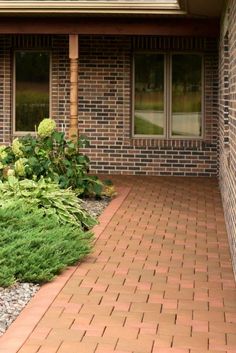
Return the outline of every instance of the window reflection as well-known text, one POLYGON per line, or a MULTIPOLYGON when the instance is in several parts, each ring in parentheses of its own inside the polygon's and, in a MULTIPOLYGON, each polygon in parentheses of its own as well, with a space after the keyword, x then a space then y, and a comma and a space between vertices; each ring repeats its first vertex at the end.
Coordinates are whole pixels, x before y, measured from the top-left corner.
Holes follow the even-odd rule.
POLYGON ((43 118, 49 118, 49 101, 50 69, 50 56, 49 52, 17 51, 15 54, 15 131, 35 131, 35 128, 43 118))
POLYGON ((199 55, 195 55, 187 54, 185 55, 177 54, 172 56, 172 136, 187 136, 200 137, 202 133, 202 57, 199 55))
POLYGON ((153 135, 164 135, 164 119, 165 121, 164 111, 164 55, 144 54, 136 54, 135 59, 135 108, 134 131, 135 134, 153 135))

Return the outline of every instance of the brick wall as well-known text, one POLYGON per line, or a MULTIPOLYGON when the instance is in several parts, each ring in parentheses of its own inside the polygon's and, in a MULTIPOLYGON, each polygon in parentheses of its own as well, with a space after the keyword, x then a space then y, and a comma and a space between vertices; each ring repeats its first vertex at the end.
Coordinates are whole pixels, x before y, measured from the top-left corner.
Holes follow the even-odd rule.
POLYGON ((10 54, 11 46, 11 41, 10 37, 6 37, 0 36, 0 144, 8 144, 11 138, 12 131, 11 116, 12 115, 11 102, 12 83, 11 82, 11 70, 12 62, 10 54))
MULTIPOLYGON (((79 84, 79 128, 81 133, 89 137, 91 148, 86 150, 91 159, 91 171, 96 173, 164 175, 199 176, 213 176, 217 174, 218 134, 218 114, 217 99, 218 67, 217 44, 215 40, 189 38, 141 37, 132 38, 127 36, 80 36, 79 84), (205 78, 204 127, 205 133, 204 140, 165 140, 132 138, 131 134, 132 126, 131 108, 132 100, 132 51, 136 49, 195 51, 204 53, 205 78)), ((12 48, 19 48, 26 47, 30 49, 44 48, 52 50, 52 82, 51 87, 52 107, 51 116, 56 119, 61 130, 68 130, 69 114, 69 77, 68 36, 45 36, 34 38, 36 36, 1 36, 0 41, 0 86, 3 102, 0 106, 0 123, 3 129, 0 138, 0 143, 9 143, 11 136, 11 102, 12 48)))
MULTIPOLYGON (((175 140, 170 141, 166 140, 131 138, 131 81, 133 40, 128 37, 82 37, 80 41, 79 114, 80 121, 79 125, 81 133, 88 135, 92 147, 87 151, 92 158, 92 172, 119 174, 184 175, 212 176, 217 174, 218 123, 217 85, 218 81, 218 61, 216 41, 202 39, 201 48, 204 52, 205 70, 205 137, 203 141, 175 140)), ((157 41, 140 38, 146 47, 153 50, 153 44, 161 50, 184 50, 183 45, 188 45, 191 41, 183 38, 179 41, 171 39, 157 41), (169 47, 176 45, 179 49, 169 47)), ((186 48, 191 51, 191 47, 186 48)))
POLYGON ((68 36, 56 36, 52 38, 52 44, 51 48, 52 52, 51 79, 51 117, 56 120, 59 128, 63 131, 68 131, 69 126, 70 106, 70 78, 69 55, 69 47, 68 36))
POLYGON ((228 6, 222 19, 220 46, 220 61, 219 65, 220 71, 220 84, 219 107, 219 120, 220 128, 219 147, 220 155, 219 159, 220 163, 219 169, 220 183, 227 227, 233 262, 234 270, 236 276, 236 172, 236 89, 236 11, 236 1, 233 0, 228 1, 228 6))

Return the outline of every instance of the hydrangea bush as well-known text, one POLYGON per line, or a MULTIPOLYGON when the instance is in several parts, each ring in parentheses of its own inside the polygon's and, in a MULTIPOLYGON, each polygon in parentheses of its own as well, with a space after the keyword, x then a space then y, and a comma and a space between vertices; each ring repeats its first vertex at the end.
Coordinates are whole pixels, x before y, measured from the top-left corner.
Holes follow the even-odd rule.
POLYGON ((64 189, 70 187, 75 190, 77 194, 84 196, 101 196, 104 189, 104 185, 97 177, 89 175, 89 158, 85 155, 80 153, 80 147, 88 147, 88 141, 82 136, 76 141, 67 140, 64 133, 56 131, 56 122, 52 119, 44 119, 39 125, 36 137, 29 135, 19 138, 17 138, 13 141, 11 146, 0 146, 0 178, 4 181, 10 176, 16 176, 19 180, 26 179, 30 179, 36 181, 43 177, 59 184, 60 187, 64 189))

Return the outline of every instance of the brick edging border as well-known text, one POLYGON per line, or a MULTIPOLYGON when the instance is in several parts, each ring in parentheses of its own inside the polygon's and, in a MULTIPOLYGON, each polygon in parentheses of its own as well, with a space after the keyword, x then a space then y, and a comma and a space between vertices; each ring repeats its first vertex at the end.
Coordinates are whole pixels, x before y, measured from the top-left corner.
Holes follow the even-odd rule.
MULTIPOLYGON (((46 312, 59 293, 70 279, 76 270, 78 266, 71 267, 60 275, 53 281, 42 286, 36 294, 21 312, 15 321, 11 325, 4 335, 0 337, 0 353, 17 353, 21 348, 25 342, 46 312)), ((93 228, 96 240, 98 239, 116 212, 122 204, 130 192, 130 188, 126 187, 118 187, 117 190, 118 195, 109 204, 99 218, 99 224, 93 228)))

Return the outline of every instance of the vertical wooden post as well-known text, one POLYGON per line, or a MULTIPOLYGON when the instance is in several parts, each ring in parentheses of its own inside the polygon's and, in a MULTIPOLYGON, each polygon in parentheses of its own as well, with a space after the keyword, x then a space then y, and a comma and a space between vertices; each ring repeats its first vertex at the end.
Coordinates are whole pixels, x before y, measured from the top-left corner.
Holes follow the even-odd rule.
POLYGON ((78 68, 79 46, 79 36, 74 34, 70 34, 69 37, 69 47, 70 69, 70 116, 69 137, 70 139, 75 140, 77 139, 79 133, 78 130, 78 68))

